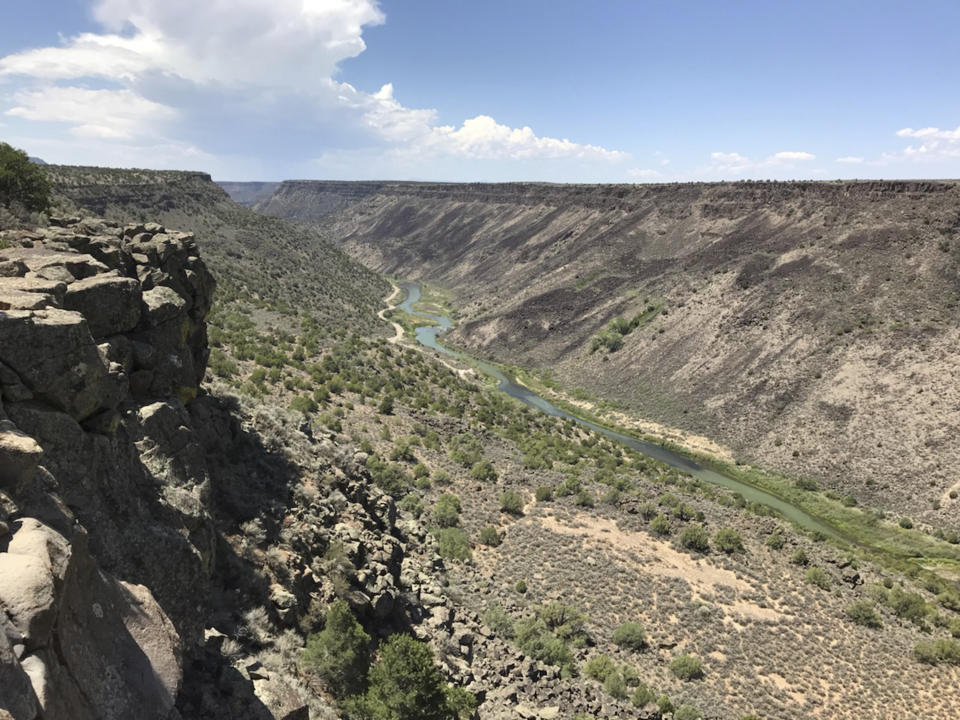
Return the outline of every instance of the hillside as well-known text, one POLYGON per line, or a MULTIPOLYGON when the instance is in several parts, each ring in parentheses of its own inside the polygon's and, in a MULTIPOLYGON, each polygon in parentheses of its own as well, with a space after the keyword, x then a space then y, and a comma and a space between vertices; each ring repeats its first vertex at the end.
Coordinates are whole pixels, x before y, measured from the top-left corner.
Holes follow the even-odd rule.
POLYGON ((322 238, 317 231, 274 218, 264 217, 232 201, 205 173, 46 166, 64 210, 89 213, 124 222, 134 219, 158 222, 194 233, 204 248, 205 259, 220 286, 218 298, 223 304, 240 300, 256 302, 260 309, 294 314, 301 309, 308 310, 331 332, 352 329, 373 332, 382 327, 375 317, 389 286, 380 278, 322 238))
POLYGON ((813 480, 858 503, 948 527, 959 520, 960 425, 957 344, 960 339, 960 183, 923 181, 788 183, 761 182, 628 186, 303 182, 285 182, 271 199, 256 206, 263 212, 312 223, 369 267, 396 276, 425 279, 452 291, 460 323, 453 340, 486 357, 549 371, 561 384, 613 402, 639 416, 684 433, 700 433, 725 446, 738 459, 813 480))

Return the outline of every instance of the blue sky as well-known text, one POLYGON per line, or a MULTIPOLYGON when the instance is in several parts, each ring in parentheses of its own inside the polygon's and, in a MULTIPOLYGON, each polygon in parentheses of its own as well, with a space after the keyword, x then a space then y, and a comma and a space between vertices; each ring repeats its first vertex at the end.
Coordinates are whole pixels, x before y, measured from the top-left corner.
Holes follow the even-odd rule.
POLYGON ((0 0, 0 138, 52 162, 206 170, 219 179, 336 178, 340 179, 535 180, 562 182, 649 182, 753 178, 960 177, 960 4, 954 0, 901 2, 836 0, 830 2, 565 0, 459 1, 381 0, 0 0))

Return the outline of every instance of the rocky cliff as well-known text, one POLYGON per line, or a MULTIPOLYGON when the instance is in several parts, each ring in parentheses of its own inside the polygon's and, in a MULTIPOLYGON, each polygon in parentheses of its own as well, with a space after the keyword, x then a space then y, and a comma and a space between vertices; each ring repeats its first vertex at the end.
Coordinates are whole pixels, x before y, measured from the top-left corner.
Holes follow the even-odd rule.
POLYGON ((185 440, 185 404, 196 397, 207 359, 205 319, 212 298, 213 280, 199 257, 192 236, 164 231, 161 226, 64 221, 38 232, 7 232, 0 240, 0 428, 0 668, 0 706, 15 718, 172 717, 182 678, 182 648, 203 635, 196 614, 196 599, 182 594, 179 588, 202 585, 214 556, 214 535, 205 503, 210 488, 202 463, 185 440))
POLYGON ((624 186, 591 185, 286 182, 260 210, 316 224, 368 267, 394 275, 427 279, 454 291, 460 319, 456 341, 494 359, 552 370, 563 383, 622 405, 648 420, 715 439, 737 457, 800 476, 809 476, 856 501, 925 518, 934 526, 946 527, 957 518, 958 413, 956 348, 960 285, 960 183, 946 181, 853 181, 845 182, 761 182, 624 186), (638 320, 639 327, 608 346, 597 345, 616 316, 638 320))

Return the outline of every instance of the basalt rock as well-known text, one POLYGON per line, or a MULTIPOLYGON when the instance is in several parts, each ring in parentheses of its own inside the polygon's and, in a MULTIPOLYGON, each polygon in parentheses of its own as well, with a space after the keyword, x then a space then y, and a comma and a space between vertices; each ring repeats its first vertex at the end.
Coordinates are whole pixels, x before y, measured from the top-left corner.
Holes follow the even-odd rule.
POLYGON ((122 226, 97 220, 61 219, 36 232, 14 231, 0 234, 0 322, 0 693, 0 716, 23 720, 152 718, 170 720, 182 717, 175 705, 183 680, 183 653, 203 635, 200 599, 183 589, 201 590, 211 575, 217 540, 209 512, 209 480, 204 455, 193 434, 186 404, 197 397, 207 358, 205 321, 215 283, 199 257, 192 237, 150 226, 133 235, 122 226))

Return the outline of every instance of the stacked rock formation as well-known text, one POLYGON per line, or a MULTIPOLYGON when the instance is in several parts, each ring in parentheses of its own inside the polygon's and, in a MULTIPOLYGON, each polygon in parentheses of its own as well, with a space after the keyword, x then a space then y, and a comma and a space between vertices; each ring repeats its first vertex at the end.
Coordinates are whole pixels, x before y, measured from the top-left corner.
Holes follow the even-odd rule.
POLYGON ((0 718, 177 718, 174 704, 181 681, 181 635, 193 632, 185 609, 175 624, 161 607, 178 610, 178 603, 158 603, 151 591, 157 573, 179 568, 168 582, 202 577, 212 557, 213 541, 203 500, 205 472, 201 461, 193 462, 182 437, 184 405, 196 396, 207 358, 205 319, 215 283, 197 253, 194 238, 153 224, 121 226, 104 220, 53 220, 49 229, 0 232, 0 687, 0 718), (150 458, 181 480, 162 488, 154 484, 150 458))

